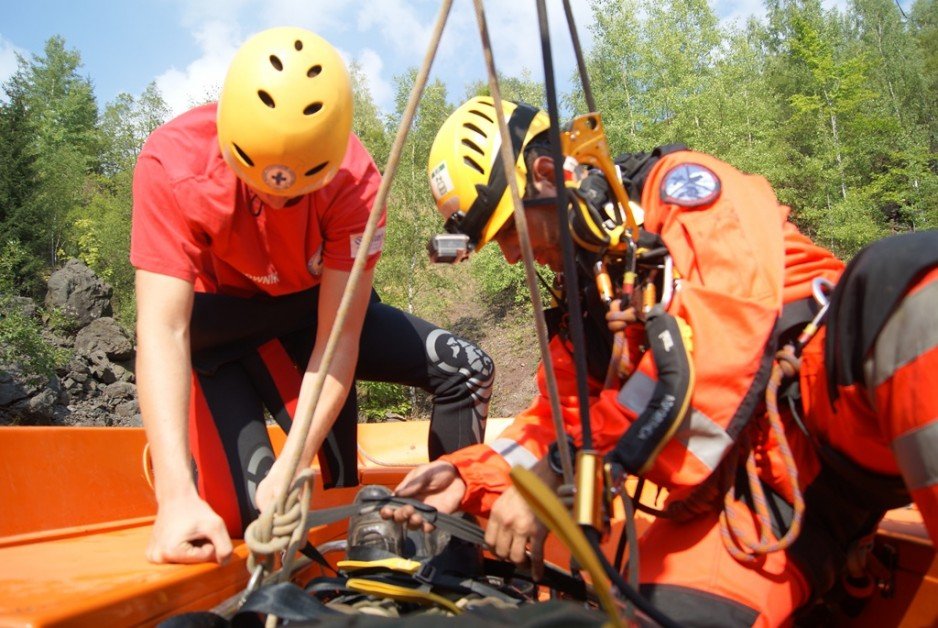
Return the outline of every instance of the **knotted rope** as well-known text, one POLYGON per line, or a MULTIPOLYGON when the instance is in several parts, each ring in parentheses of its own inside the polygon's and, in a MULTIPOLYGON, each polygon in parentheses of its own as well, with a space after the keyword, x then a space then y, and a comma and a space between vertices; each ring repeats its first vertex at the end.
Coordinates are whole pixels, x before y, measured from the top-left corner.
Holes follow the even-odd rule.
POLYGON ((298 551, 306 542, 308 529, 306 525, 307 515, 309 511, 313 477, 312 469, 304 469, 296 477, 289 491, 282 514, 271 509, 261 513, 257 519, 250 523, 244 533, 245 541, 251 551, 248 560, 248 569, 252 574, 259 566, 270 572, 274 566, 274 556, 276 552, 284 552, 282 569, 279 575, 280 580, 285 579, 291 570, 293 559, 298 551))
MULTIPOLYGON (((299 550, 307 543, 309 527, 307 523, 313 479, 312 469, 303 469, 295 478, 284 503, 282 512, 276 509, 269 509, 260 513, 259 517, 249 524, 244 533, 245 541, 250 551, 247 562, 248 569, 252 577, 242 599, 246 600, 249 595, 261 585, 264 572, 273 572, 275 565, 275 552, 283 552, 281 570, 273 575, 270 584, 288 580, 293 570, 293 562, 299 550)), ((277 625, 278 619, 275 615, 268 615, 265 625, 269 628, 277 625)))

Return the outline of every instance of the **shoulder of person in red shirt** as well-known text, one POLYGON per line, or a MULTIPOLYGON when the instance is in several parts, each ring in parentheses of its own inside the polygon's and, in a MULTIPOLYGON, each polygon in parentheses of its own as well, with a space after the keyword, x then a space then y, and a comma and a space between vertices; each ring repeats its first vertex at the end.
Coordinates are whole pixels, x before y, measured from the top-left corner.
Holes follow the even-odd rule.
MULTIPOLYGON (((214 103, 192 109, 154 131, 143 148, 135 171, 134 192, 134 213, 131 260, 135 267, 195 282, 201 276, 208 287, 218 279, 205 276, 213 271, 205 257, 213 238, 230 237, 229 231, 238 229, 234 219, 245 208, 246 187, 226 164, 219 149, 215 122, 217 107, 214 103)), ((338 174, 328 185, 310 195, 306 203, 316 212, 317 230, 325 240, 324 262, 327 267, 350 269, 355 246, 355 239, 363 231, 380 184, 380 175, 372 159, 357 137, 350 135, 348 149, 338 174)), ((380 253, 383 234, 383 228, 376 236, 369 265, 375 264, 380 253)), ((242 287, 251 291, 249 282, 242 287)), ((290 288, 282 286, 276 292, 290 288)))

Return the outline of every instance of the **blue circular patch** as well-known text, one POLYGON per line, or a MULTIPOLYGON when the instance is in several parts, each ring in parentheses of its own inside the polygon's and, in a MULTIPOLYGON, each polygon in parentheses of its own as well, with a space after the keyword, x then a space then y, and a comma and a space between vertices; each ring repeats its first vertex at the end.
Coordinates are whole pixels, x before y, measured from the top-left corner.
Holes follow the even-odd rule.
POLYGON ((675 166, 665 175, 661 187, 661 197, 664 202, 686 207, 695 207, 711 203, 719 196, 721 188, 720 180, 714 172, 704 166, 692 163, 675 166))

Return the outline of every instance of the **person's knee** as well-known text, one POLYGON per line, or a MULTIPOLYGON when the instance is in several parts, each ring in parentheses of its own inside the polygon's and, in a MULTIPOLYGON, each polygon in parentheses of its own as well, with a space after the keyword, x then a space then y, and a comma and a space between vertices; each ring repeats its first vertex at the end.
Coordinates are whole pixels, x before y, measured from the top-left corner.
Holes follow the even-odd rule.
POLYGON ((477 345, 444 330, 439 330, 427 337, 426 344, 428 357, 432 368, 436 373, 435 394, 460 393, 467 390, 477 397, 487 399, 494 380, 495 372, 494 364, 490 356, 477 345), (451 390, 454 386, 464 390, 451 390))

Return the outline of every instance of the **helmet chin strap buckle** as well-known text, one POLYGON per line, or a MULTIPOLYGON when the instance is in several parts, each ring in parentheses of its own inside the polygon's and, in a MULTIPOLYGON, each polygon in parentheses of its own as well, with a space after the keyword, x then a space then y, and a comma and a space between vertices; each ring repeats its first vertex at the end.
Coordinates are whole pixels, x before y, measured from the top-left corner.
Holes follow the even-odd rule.
POLYGON ((427 246, 430 259, 432 263, 447 263, 452 264, 464 261, 468 258, 473 248, 471 244, 469 236, 462 234, 445 233, 436 235, 431 238, 427 246))

